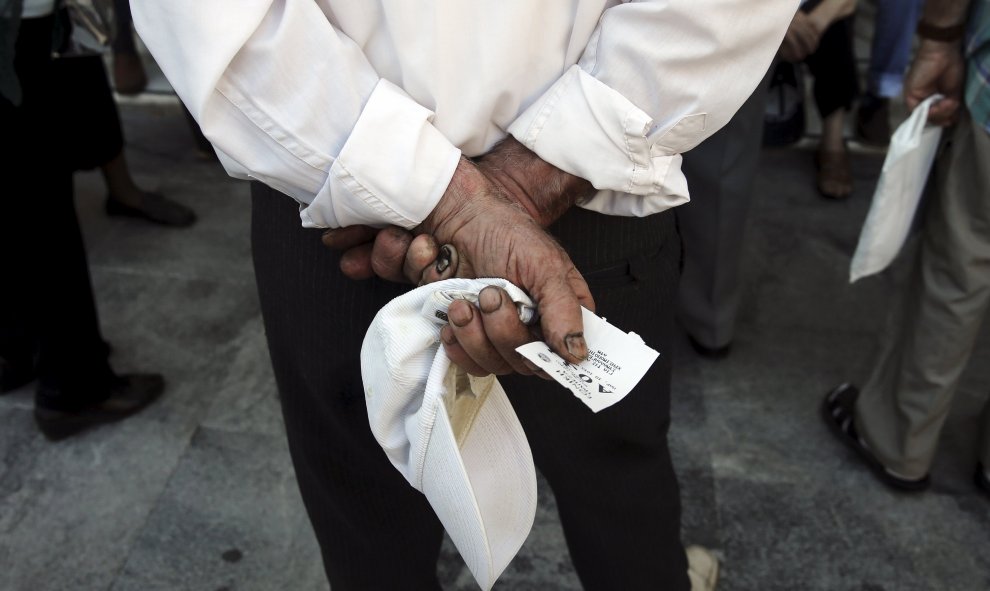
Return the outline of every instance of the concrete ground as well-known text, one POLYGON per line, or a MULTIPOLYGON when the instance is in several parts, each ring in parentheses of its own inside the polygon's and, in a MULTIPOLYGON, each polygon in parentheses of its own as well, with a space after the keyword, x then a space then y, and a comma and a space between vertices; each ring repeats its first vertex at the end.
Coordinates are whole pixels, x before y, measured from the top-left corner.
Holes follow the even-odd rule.
MULTIPOLYGON (((306 590, 327 588, 314 537, 303 510, 290 464, 253 281, 248 234, 249 204, 246 184, 229 179, 216 163, 199 158, 175 100, 154 96, 122 105, 130 162, 139 182, 196 208, 200 221, 188 230, 166 229, 103 215, 105 188, 96 173, 77 174, 77 204, 86 239, 105 336, 114 344, 113 365, 121 371, 156 370, 169 380, 165 397, 137 417, 58 444, 47 443, 33 426, 31 387, 0 398, 0 590, 306 590)), ((802 148, 764 150, 744 256, 745 291, 732 356, 716 363, 697 358, 684 341, 670 354, 675 357, 672 446, 682 486, 685 540, 712 547, 722 559, 722 590, 981 591, 990 587, 990 502, 971 485, 976 427, 973 415, 990 393, 990 342, 984 333, 944 433, 930 492, 911 496, 888 492, 828 434, 817 413, 824 392, 841 381, 865 379, 890 295, 890 278, 883 276, 848 285, 848 266, 883 156, 875 153, 856 154, 854 197, 840 204, 821 199, 813 188, 812 152, 802 148)), ((549 491, 541 483, 541 504, 530 539, 498 584, 499 589, 578 590, 549 491)), ((438 569, 446 589, 475 589, 469 573, 448 544, 438 569)))

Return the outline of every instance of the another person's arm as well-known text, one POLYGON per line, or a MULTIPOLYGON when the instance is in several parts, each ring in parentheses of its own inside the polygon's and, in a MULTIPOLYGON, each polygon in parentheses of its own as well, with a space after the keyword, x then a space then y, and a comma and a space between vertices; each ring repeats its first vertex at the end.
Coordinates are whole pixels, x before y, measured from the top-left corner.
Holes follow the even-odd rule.
POLYGON ((969 0, 927 0, 924 5, 923 13, 919 30, 920 42, 905 82, 905 100, 909 109, 913 109, 923 100, 938 92, 946 97, 931 105, 928 115, 929 122, 943 126, 951 124, 956 120, 961 103, 965 71, 962 53, 962 41, 969 0))
POLYGON ((795 13, 785 35, 780 50, 781 59, 790 62, 800 62, 816 51, 824 32, 835 22, 850 15, 854 12, 857 4, 856 0, 824 0, 806 12, 803 7, 795 13))

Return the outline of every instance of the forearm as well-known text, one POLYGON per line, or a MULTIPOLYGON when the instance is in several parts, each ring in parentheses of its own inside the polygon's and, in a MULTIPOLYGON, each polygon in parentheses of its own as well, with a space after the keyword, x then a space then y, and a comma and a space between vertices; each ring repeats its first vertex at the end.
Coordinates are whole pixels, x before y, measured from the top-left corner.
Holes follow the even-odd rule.
POLYGON ((578 63, 569 68, 509 125, 506 131, 553 166, 589 181, 595 188, 632 196, 640 205, 632 209, 652 213, 688 201, 685 177, 680 169, 681 153, 690 150, 727 123, 756 86, 768 68, 798 4, 796 0, 777 0, 762 3, 759 12, 736 0, 659 0, 621 3, 606 9, 578 63))
POLYGON ((460 156, 459 150, 432 124, 434 114, 397 86, 380 77, 358 43, 336 27, 318 2, 286 0, 216 0, 210 3, 193 0, 143 0, 132 5, 139 32, 178 93, 217 150, 225 167, 233 176, 260 180, 306 205, 300 215, 305 226, 327 228, 361 225, 413 227, 437 204, 460 156), (381 157, 384 145, 388 145, 388 158, 381 157))
POLYGON ((950 125, 955 122, 962 102, 962 95, 965 72, 961 43, 969 0, 927 0, 917 32, 921 40, 905 82, 905 99, 907 107, 913 110, 925 99, 938 93, 944 97, 931 105, 928 111, 928 122, 940 126, 950 125))
POLYGON ((938 27, 950 27, 962 24, 965 20, 970 0, 927 0, 924 5, 922 17, 922 22, 938 27))
POLYGON ((825 0, 810 10, 809 15, 825 25, 826 27, 843 16, 848 3, 846 0, 825 0))
POLYGON ((511 200, 522 206, 541 226, 546 227, 563 215, 567 210, 581 199, 594 193, 594 187, 587 180, 568 173, 548 163, 510 136, 478 160, 479 166, 484 173, 501 186, 511 200))

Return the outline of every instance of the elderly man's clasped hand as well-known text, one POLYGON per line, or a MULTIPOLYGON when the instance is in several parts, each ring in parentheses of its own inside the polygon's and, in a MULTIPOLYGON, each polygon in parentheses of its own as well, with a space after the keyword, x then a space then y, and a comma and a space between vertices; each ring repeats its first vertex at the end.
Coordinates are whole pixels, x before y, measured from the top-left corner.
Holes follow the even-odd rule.
POLYGON ((344 251, 340 262, 343 273, 356 280, 377 276, 390 280, 424 284, 452 277, 502 277, 525 289, 539 306, 540 332, 536 333, 519 320, 514 304, 503 290, 491 286, 481 292, 477 307, 465 301, 454 302, 449 309, 450 323, 441 330, 441 340, 452 361, 474 375, 517 373, 529 375, 542 373, 516 352, 515 348, 540 337, 565 359, 575 364, 587 356, 580 306, 594 310, 594 302, 587 285, 561 246, 544 229, 580 198, 593 192, 591 185, 548 164, 510 137, 475 162, 462 157, 445 193, 431 214, 412 233, 394 226, 379 230, 359 225, 325 232, 323 242, 330 247, 344 251))

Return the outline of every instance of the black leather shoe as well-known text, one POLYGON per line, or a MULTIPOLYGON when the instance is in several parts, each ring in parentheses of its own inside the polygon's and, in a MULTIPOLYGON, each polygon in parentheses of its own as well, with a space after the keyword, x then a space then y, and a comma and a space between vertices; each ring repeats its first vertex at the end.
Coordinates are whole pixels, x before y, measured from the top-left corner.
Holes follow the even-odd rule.
POLYGON ((990 496, 990 478, 988 478, 987 472, 982 463, 978 463, 974 475, 974 482, 984 493, 990 496))
POLYGON ((117 377, 111 386, 109 397, 99 403, 74 412, 40 407, 36 404, 34 414, 37 425, 46 438, 52 441, 61 440, 100 424, 116 422, 140 411, 160 396, 164 389, 164 378, 159 374, 128 374, 117 377))
POLYGON ((828 393, 822 405, 822 413, 825 423, 840 440, 854 450, 877 478, 890 487, 900 491, 915 492, 928 489, 931 480, 928 474, 917 480, 903 478, 894 474, 880 462, 866 443, 858 434, 854 422, 854 409, 859 393, 857 387, 844 382, 828 393))
POLYGON ((188 227, 196 221, 196 215, 191 209, 175 201, 169 199, 160 194, 152 192, 142 192, 140 205, 132 206, 124 203, 111 195, 108 196, 106 203, 106 213, 111 216, 124 216, 141 218, 157 224, 175 227, 188 227))
POLYGON ((0 359, 0 395, 8 393, 21 387, 35 380, 37 376, 31 364, 27 363, 11 363, 4 359, 0 359))

